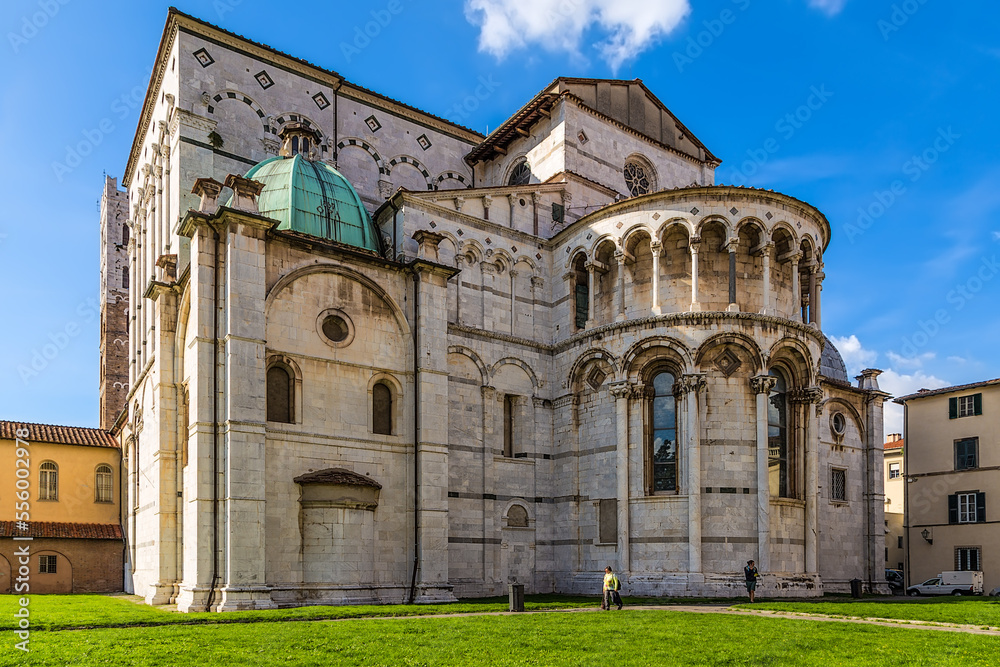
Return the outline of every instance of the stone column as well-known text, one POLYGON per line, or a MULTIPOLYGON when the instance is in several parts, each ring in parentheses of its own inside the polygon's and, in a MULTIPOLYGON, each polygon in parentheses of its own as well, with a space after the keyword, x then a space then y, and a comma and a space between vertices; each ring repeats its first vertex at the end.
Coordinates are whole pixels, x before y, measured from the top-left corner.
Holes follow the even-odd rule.
POLYGON ((512 270, 509 271, 510 281, 510 334, 515 336, 516 326, 515 328, 516 316, 516 296, 515 292, 516 284, 516 278, 519 272, 512 270))
POLYGON ((799 262, 802 256, 802 253, 794 253, 789 259, 792 264, 791 276, 792 280, 793 310, 791 320, 802 322, 801 313, 801 290, 799 270, 799 262))
POLYGON ((700 415, 699 411, 700 393, 706 388, 707 382, 704 373, 682 375, 681 386, 686 395, 686 413, 683 429, 686 433, 687 486, 688 500, 689 560, 689 573, 700 574, 702 570, 702 555, 701 504, 700 500, 701 490, 700 430, 700 415))
POLYGON ((572 200, 572 193, 564 189, 561 193, 561 200, 564 208, 563 223, 564 226, 569 224, 569 213, 570 207, 572 200))
POLYGON ((729 266, 728 296, 729 298, 727 312, 739 312, 739 306, 737 303, 737 287, 736 264, 736 255, 739 243, 738 238, 732 238, 727 241, 726 245, 728 250, 729 266))
POLYGON ((818 387, 810 387, 800 390, 798 398, 805 406, 805 486, 805 574, 818 574, 818 512, 819 468, 818 464, 819 446, 819 427, 817 415, 817 405, 822 399, 822 390, 818 387))
POLYGON ((776 378, 768 375, 760 375, 750 378, 750 384, 756 398, 756 443, 757 493, 758 509, 757 514, 758 550, 757 565, 760 570, 766 572, 770 571, 770 531, 769 512, 770 500, 768 454, 768 401, 769 393, 776 384, 776 378))
POLYGON ((760 312, 765 315, 769 315, 773 314, 773 310, 771 306, 772 296, 771 273, 771 259, 775 245, 772 243, 768 243, 763 246, 761 253, 763 268, 763 306, 760 312))
POLYGON ((823 287, 823 282, 825 275, 822 270, 822 264, 821 262, 817 268, 817 273, 815 277, 815 287, 813 308, 814 310, 814 321, 818 329, 822 329, 821 322, 821 295, 823 287))
POLYGON ((539 212, 538 207, 541 197, 540 193, 536 192, 532 192, 531 196, 533 212, 533 234, 538 237, 539 231, 539 212))
POLYGON ((865 393, 865 465, 864 487, 867 491, 863 494, 866 517, 865 543, 866 578, 870 592, 885 592, 886 585, 882 583, 885 564, 884 537, 884 512, 885 508, 884 483, 882 458, 884 438, 883 427, 883 403, 890 395, 880 390, 877 379, 882 372, 876 369, 864 369, 858 377, 859 387, 865 393))
MULTIPOLYGON (((544 284, 544 280, 539 276, 532 276, 530 279, 532 307, 531 316, 532 328, 529 336, 534 340, 538 340, 536 333, 537 326, 538 294, 544 284)), ((570 300, 575 306, 575 294, 570 300)))
POLYGON ((625 263, 626 257, 624 252, 619 250, 615 253, 614 257, 617 263, 618 282, 616 293, 616 300, 617 304, 616 311, 616 321, 626 321, 625 306, 625 263))
POLYGON ((701 310, 698 291, 698 253, 700 245, 700 237, 694 235, 690 240, 689 245, 691 254, 692 286, 692 295, 690 308, 690 312, 697 312, 701 310))
POLYGON ((482 198, 482 205, 484 213, 483 215, 483 219, 489 221, 489 212, 493 201, 492 197, 488 195, 484 195, 482 198))
POLYGON ((463 275, 464 275, 463 271, 466 258, 464 254, 457 254, 455 258, 457 268, 459 272, 456 283, 457 288, 456 303, 456 323, 460 325, 462 324, 462 311, 461 307, 463 294, 463 275))
POLYGON ((516 207, 519 197, 516 193, 511 193, 507 195, 509 206, 509 210, 510 214, 509 221, 509 227, 514 230, 515 226, 515 213, 516 207))
POLYGON ((616 400, 616 431, 617 449, 616 464, 618 531, 617 539, 618 563, 618 572, 627 574, 630 568, 629 539, 629 451, 628 447, 629 431, 628 415, 630 398, 635 387, 629 382, 619 382, 610 385, 610 393, 616 400))
POLYGON ((656 240, 651 240, 650 244, 650 248, 652 256, 652 296, 651 311, 653 315, 657 315, 661 314, 659 291, 659 264, 660 254, 662 250, 662 244, 656 240))
POLYGON ((813 324, 818 326, 817 319, 817 308, 818 304, 817 291, 817 276, 819 269, 818 264, 813 264, 809 269, 809 323, 813 324))
POLYGON ((596 265, 592 262, 588 262, 584 265, 588 272, 588 309, 586 327, 588 329, 593 327, 595 323, 596 317, 594 310, 595 288, 595 277, 596 265))
POLYGON ((497 548, 490 548, 489 539, 494 536, 496 529, 494 525, 495 495, 495 472, 494 459, 496 452, 494 447, 495 431, 496 388, 484 384, 481 388, 482 404, 481 442, 482 450, 482 476, 483 500, 482 504, 483 522, 483 564, 484 580, 487 585, 496 580, 499 563, 497 548))

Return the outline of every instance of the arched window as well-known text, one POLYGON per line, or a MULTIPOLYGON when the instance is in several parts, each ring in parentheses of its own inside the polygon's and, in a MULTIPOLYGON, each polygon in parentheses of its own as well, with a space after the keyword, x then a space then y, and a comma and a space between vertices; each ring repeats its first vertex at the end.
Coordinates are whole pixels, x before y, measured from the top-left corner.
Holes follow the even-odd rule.
POLYGON ((660 371, 652 379, 653 396, 649 408, 649 454, 652 464, 652 469, 650 489, 652 493, 677 491, 677 435, 676 402, 673 393, 675 378, 673 374, 667 371, 660 371))
POLYGON ((503 406, 503 455, 510 458, 514 457, 515 437, 515 397, 511 395, 504 395, 503 406))
POLYGON ((129 289, 129 280, 130 276, 129 272, 129 268, 127 266, 122 268, 122 274, 121 283, 123 289, 129 289))
POLYGON ((790 497, 789 472, 789 465, 790 457, 788 435, 787 383, 781 373, 772 369, 769 374, 776 379, 775 385, 770 392, 768 402, 768 458, 770 494, 774 497, 790 497))
POLYGON ((41 464, 39 478, 39 500, 58 500, 58 467, 54 462, 46 461, 41 464))
POLYGON ((124 246, 128 244, 129 240, 129 229, 128 225, 123 223, 122 228, 122 245, 124 246))
POLYGON ((507 527, 519 527, 528 528, 528 514, 526 509, 519 505, 512 505, 507 512, 507 527))
POLYGON ((372 391, 372 416, 373 432, 376 434, 392 435, 392 396, 390 388, 385 383, 378 383, 373 386, 372 391))
POLYGON ((102 503, 113 503, 113 474, 111 466, 106 464, 102 464, 97 467, 95 475, 95 502, 102 503))
POLYGON ((508 185, 514 186, 517 185, 525 185, 529 183, 532 176, 530 166, 526 160, 523 160, 515 165, 510 174, 508 181, 508 185))
POLYGON ((277 365, 268 368, 266 376, 266 409, 268 421, 287 423, 292 423, 293 408, 291 376, 286 369, 277 365))

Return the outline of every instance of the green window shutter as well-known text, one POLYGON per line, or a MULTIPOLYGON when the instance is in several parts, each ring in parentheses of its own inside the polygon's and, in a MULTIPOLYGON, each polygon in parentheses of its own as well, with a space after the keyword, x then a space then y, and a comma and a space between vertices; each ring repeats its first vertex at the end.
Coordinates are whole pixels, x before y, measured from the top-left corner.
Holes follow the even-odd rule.
POLYGON ((977 522, 986 522, 986 513, 985 492, 976 492, 976 501, 977 511, 976 518, 977 522))
POLYGON ((953 397, 949 399, 949 419, 954 419, 958 417, 958 397, 953 397))
POLYGON ((978 393, 974 395, 974 415, 982 415, 982 394, 978 393))
POLYGON ((563 204, 556 203, 552 203, 552 218, 553 222, 558 223, 564 222, 565 216, 565 208, 563 204))
POLYGON ((958 503, 958 498, 957 494, 952 494, 948 496, 948 518, 949 524, 956 524, 959 522, 958 503))

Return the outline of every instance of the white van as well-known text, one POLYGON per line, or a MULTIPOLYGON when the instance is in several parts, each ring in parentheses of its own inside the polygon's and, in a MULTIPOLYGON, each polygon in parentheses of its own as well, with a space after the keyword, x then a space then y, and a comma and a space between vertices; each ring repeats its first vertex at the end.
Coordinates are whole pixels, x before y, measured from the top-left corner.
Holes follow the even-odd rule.
POLYGON ((907 594, 912 596, 923 595, 983 595, 983 571, 947 571, 938 574, 936 577, 919 584, 911 586, 906 590, 907 594))

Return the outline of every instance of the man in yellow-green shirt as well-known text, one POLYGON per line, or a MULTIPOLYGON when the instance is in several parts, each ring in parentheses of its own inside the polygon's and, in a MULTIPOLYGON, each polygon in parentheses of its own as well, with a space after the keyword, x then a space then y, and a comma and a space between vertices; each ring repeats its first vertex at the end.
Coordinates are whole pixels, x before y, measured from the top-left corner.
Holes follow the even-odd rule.
POLYGON ((616 604, 618 611, 622 609, 622 601, 619 593, 620 583, 617 577, 610 566, 606 566, 603 587, 603 591, 602 610, 610 610, 612 604, 616 604))

